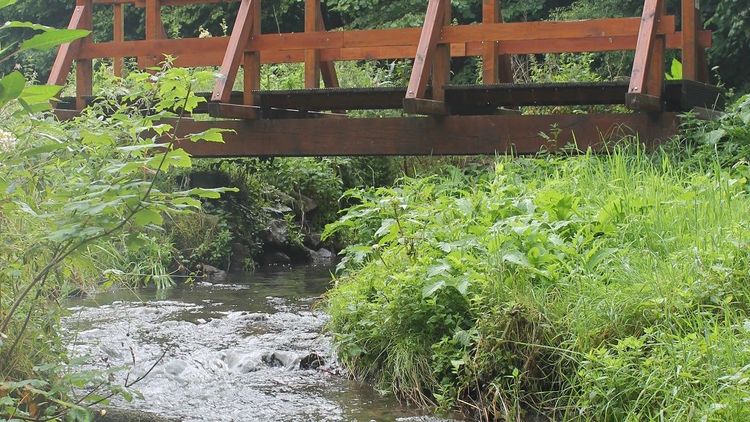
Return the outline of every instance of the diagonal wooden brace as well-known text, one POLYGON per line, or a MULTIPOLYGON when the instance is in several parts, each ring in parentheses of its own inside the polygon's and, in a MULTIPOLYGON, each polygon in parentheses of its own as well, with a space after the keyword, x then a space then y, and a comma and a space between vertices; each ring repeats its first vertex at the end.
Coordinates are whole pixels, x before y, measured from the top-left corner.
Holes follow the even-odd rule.
POLYGON ((230 101, 232 88, 238 72, 240 64, 243 61, 245 48, 254 25, 252 13, 255 7, 255 2, 260 0, 242 0, 223 60, 219 72, 219 76, 216 81, 212 95, 211 101, 223 102, 225 103, 230 101))
POLYGON ((421 33, 406 95, 403 104, 405 113, 438 115, 447 114, 448 112, 443 96, 439 94, 435 95, 434 90, 443 91, 447 77, 443 74, 450 71, 449 66, 446 70, 445 58, 436 61, 438 43, 442 29, 449 14, 450 1, 444 0, 429 0, 425 21, 421 33), (433 75, 433 100, 426 98, 427 83, 434 64, 438 64, 433 75))
POLYGON ((629 108, 640 111, 661 111, 663 106, 664 66, 666 43, 666 37, 657 33, 657 28, 661 19, 666 13, 665 0, 645 0, 644 8, 636 47, 635 56, 626 103, 629 108))

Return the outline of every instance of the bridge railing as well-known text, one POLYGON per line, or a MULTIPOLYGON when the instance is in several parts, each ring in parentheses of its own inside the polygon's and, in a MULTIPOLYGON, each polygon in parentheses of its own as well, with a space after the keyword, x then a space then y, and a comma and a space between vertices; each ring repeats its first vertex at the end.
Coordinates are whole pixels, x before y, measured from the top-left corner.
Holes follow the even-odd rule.
POLYGON ((696 0, 682 0, 680 13, 681 29, 677 29, 678 16, 667 14, 665 0, 645 0, 642 17, 562 21, 503 23, 500 0, 483 0, 483 22, 467 25, 451 25, 450 0, 429 0, 424 26, 420 28, 357 30, 326 30, 321 12, 320 0, 305 0, 305 31, 297 33, 265 34, 260 31, 261 0, 241 0, 231 35, 226 37, 170 39, 166 36, 161 18, 162 7, 223 2, 227 0, 76 0, 76 6, 69 28, 93 29, 93 5, 111 5, 115 11, 113 41, 94 43, 92 37, 61 47, 49 79, 50 84, 64 84, 75 61, 77 105, 80 109, 92 94, 92 59, 114 59, 115 73, 122 74, 122 59, 133 57, 144 67, 156 65, 167 54, 175 58, 175 65, 183 67, 219 66, 219 75, 211 99, 216 102, 227 103, 240 66, 244 68, 244 105, 253 106, 252 91, 260 89, 261 64, 305 63, 305 88, 318 88, 322 79, 326 87, 339 86, 333 62, 353 60, 414 59, 414 64, 404 103, 406 112, 421 114, 441 114, 445 112, 445 87, 450 82, 450 59, 456 57, 482 57, 484 84, 512 83, 509 55, 526 54, 626 51, 636 51, 626 105, 634 109, 655 110, 659 107, 664 81, 665 49, 682 49, 683 77, 690 80, 707 81, 704 50, 711 46, 711 32, 702 29, 696 0), (124 8, 127 3, 145 9, 145 40, 125 40, 124 8))

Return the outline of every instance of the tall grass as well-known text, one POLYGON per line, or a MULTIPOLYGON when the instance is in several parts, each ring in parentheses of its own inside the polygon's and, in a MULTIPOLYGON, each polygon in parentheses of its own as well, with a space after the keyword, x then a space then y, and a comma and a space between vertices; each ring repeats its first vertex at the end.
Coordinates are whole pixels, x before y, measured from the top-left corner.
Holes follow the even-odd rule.
POLYGON ((533 413, 557 420, 747 420, 750 416, 750 347, 748 233, 750 206, 747 182, 737 169, 724 170, 717 159, 689 166, 667 153, 648 154, 636 146, 618 148, 605 156, 586 155, 574 158, 498 159, 494 172, 469 176, 450 170, 446 176, 404 180, 399 187, 353 194, 361 201, 328 231, 346 233, 362 242, 348 249, 344 269, 328 299, 331 325, 342 360, 357 377, 372 377, 405 399, 466 410, 481 418, 517 419, 533 413), (412 359, 404 358, 405 345, 411 345, 412 359))

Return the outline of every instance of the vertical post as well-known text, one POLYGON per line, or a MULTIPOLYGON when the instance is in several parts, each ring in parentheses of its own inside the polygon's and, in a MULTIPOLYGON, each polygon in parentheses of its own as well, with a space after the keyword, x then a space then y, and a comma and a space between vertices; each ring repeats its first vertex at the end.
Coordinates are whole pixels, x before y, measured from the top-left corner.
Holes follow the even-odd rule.
MULTIPOLYGON (((260 90, 261 74, 261 68, 260 51, 245 51, 243 59, 244 81, 243 100, 243 104, 252 106, 256 105, 253 91, 260 90)), ((252 26, 250 33, 252 38, 261 34, 261 0, 256 0, 252 2, 251 18, 252 26)))
MULTIPOLYGON (((451 62, 451 57, 450 44, 439 44, 436 46, 435 57, 432 73, 432 98, 434 101, 445 102, 445 86, 449 84, 450 80, 451 62)), ((445 3, 442 22, 442 26, 447 26, 451 24, 452 15, 451 4, 451 0, 443 0, 445 3)))
MULTIPOLYGON (((305 88, 320 88, 321 71, 320 56, 319 50, 315 49, 307 49, 305 52, 305 66, 304 79, 305 88)), ((318 25, 321 6, 320 0, 305 0, 305 32, 317 32, 319 25, 318 25)))
POLYGON ((708 82, 708 72, 705 54, 705 50, 699 46, 698 37, 698 33, 702 26, 700 14, 699 0, 682 0, 682 12, 681 16, 682 20, 681 28, 682 36, 682 50, 683 78, 686 80, 691 80, 703 82, 708 82))
MULTIPOLYGON (((648 71, 647 94, 655 97, 659 99, 659 109, 661 109, 661 101, 663 89, 665 81, 665 65, 666 37, 663 35, 656 35, 654 40, 653 49, 653 56, 648 71)), ((658 4, 656 15, 656 27, 661 21, 662 17, 666 16, 666 0, 660 0, 658 4)))
MULTIPOLYGON (((146 40, 156 40, 162 38, 164 31, 161 15, 161 0, 146 0, 145 7, 145 17, 146 23, 145 32, 146 40)), ((143 59, 141 66, 145 67, 158 66, 160 58, 155 56, 153 57, 148 57, 143 59)))
MULTIPOLYGON (((62 45, 59 49, 54 63, 51 70, 47 83, 51 85, 64 85, 71 71, 73 62, 79 53, 82 41, 77 39, 76 41, 62 45)), ((67 29, 82 29, 84 15, 86 10, 85 2, 78 2, 74 10, 69 24, 67 29)))
MULTIPOLYGON (((338 77, 336 72, 335 63, 331 61, 321 62, 321 75, 323 80, 324 86, 330 88, 339 87, 339 82, 338 77)), ((317 31, 326 31, 326 26, 323 18, 322 9, 318 14, 317 31)))
MULTIPOLYGON (((485 42, 483 48, 484 52, 483 57, 483 84, 513 83, 513 75, 510 55, 499 55, 499 47, 498 42, 485 42)), ((483 0, 483 23, 488 24, 503 23, 501 0, 483 0)))
MULTIPOLYGON (((124 41, 124 12, 123 10, 125 5, 121 3, 113 4, 114 19, 113 26, 113 42, 120 42, 124 41)), ((113 58, 113 67, 114 75, 118 77, 123 77, 124 59, 122 58, 113 58)))
MULTIPOLYGON (((93 59, 76 59, 76 107, 79 111, 86 107, 86 99, 93 95, 93 59)), ((77 0, 77 6, 82 6, 83 8, 80 25, 82 29, 93 30, 93 0, 77 0)), ((91 36, 81 40, 81 48, 85 48, 88 43, 91 43, 91 36)))

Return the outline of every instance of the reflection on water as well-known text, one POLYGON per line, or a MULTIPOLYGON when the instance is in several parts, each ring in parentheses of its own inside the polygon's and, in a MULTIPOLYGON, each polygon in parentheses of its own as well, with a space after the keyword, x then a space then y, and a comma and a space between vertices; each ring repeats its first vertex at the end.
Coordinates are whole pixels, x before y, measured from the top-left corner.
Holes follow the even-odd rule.
POLYGON ((136 291, 118 290, 71 302, 71 315, 65 320, 71 351, 89 357, 92 365, 99 367, 130 365, 135 357, 131 378, 144 374, 166 351, 164 358, 148 376, 135 387, 144 395, 130 403, 115 403, 119 406, 145 410, 190 421, 377 421, 404 420, 437 421, 431 417, 420 417, 420 413, 400 406, 391 398, 383 398, 372 389, 338 375, 329 338, 321 333, 328 317, 313 306, 328 287, 330 277, 326 271, 301 270, 281 273, 261 273, 235 277, 226 284, 214 285, 203 283, 191 286, 181 286, 162 292, 146 289, 136 291))

